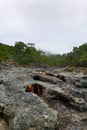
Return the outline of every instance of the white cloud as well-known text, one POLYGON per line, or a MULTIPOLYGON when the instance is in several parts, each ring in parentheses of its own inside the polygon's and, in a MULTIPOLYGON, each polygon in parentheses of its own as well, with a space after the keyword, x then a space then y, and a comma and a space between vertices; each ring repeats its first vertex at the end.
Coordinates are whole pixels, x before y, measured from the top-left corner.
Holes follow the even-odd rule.
POLYGON ((10 43, 14 44, 13 43, 19 40, 26 42, 35 42, 37 46, 44 49, 49 51, 56 52, 61 53, 69 51, 71 51, 72 47, 76 45, 77 46, 87 41, 87 35, 86 37, 87 31, 87 13, 86 15, 87 9, 87 0, 39 0, 7 0, 9 1, 4 0, 0 0, 0 42, 10 43))

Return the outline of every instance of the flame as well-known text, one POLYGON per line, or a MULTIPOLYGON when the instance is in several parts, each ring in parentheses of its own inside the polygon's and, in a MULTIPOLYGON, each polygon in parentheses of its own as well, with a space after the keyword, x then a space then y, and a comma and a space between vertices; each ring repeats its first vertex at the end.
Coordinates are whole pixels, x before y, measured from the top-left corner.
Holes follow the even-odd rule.
POLYGON ((65 82, 66 82, 65 77, 66 76, 61 75, 57 75, 56 77, 64 81, 65 82))
POLYGON ((26 89, 29 91, 31 91, 33 93, 37 94, 38 96, 42 94, 42 89, 43 89, 41 85, 37 84, 30 84, 32 85, 28 85, 26 89))
POLYGON ((58 77, 59 79, 63 79, 63 76, 62 75, 58 75, 58 77))
POLYGON ((34 89, 32 85, 29 85, 27 88, 32 92, 34 93, 34 89))
POLYGON ((37 84, 38 95, 42 94, 41 93, 39 85, 37 84))

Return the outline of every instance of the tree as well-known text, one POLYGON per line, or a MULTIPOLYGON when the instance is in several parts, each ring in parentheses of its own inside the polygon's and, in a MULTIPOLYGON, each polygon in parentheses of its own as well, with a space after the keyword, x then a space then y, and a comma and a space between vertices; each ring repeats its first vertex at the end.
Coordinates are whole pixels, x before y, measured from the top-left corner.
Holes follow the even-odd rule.
POLYGON ((12 46, 6 45, 2 43, 0 43, 0 61, 11 61, 13 57, 12 58, 14 51, 14 47, 12 46))
POLYGON ((14 48, 15 51, 14 56, 14 60, 19 63, 23 63, 24 55, 26 51, 27 47, 25 43, 24 45, 24 43, 19 41, 20 42, 16 42, 14 48))

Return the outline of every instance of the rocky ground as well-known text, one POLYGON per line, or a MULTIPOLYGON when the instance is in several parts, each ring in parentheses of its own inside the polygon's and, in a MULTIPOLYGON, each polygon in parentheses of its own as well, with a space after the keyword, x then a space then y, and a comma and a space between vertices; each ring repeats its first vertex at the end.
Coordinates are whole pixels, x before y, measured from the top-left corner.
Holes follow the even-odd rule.
POLYGON ((64 68, 60 69, 56 68, 41 68, 17 67, 13 65, 5 64, 0 63, 0 68, 0 130, 87 130, 87 70, 83 68, 73 69, 64 68))

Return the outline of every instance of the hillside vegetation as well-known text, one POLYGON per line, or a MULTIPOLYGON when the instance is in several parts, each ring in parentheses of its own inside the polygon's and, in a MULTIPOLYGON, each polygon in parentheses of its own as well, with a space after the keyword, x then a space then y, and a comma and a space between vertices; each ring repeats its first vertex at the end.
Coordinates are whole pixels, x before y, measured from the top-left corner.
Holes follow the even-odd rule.
POLYGON ((73 47, 73 51, 69 53, 61 55, 59 54, 47 54, 41 50, 38 50, 34 47, 24 43, 25 42, 18 41, 20 42, 16 42, 14 46, 7 45, 2 43, 0 43, 0 61, 3 62, 1 61, 9 62, 13 62, 23 65, 27 65, 31 64, 36 65, 42 66, 40 65, 51 66, 63 67, 68 66, 78 66, 87 67, 87 43, 85 43, 78 47, 73 47))

